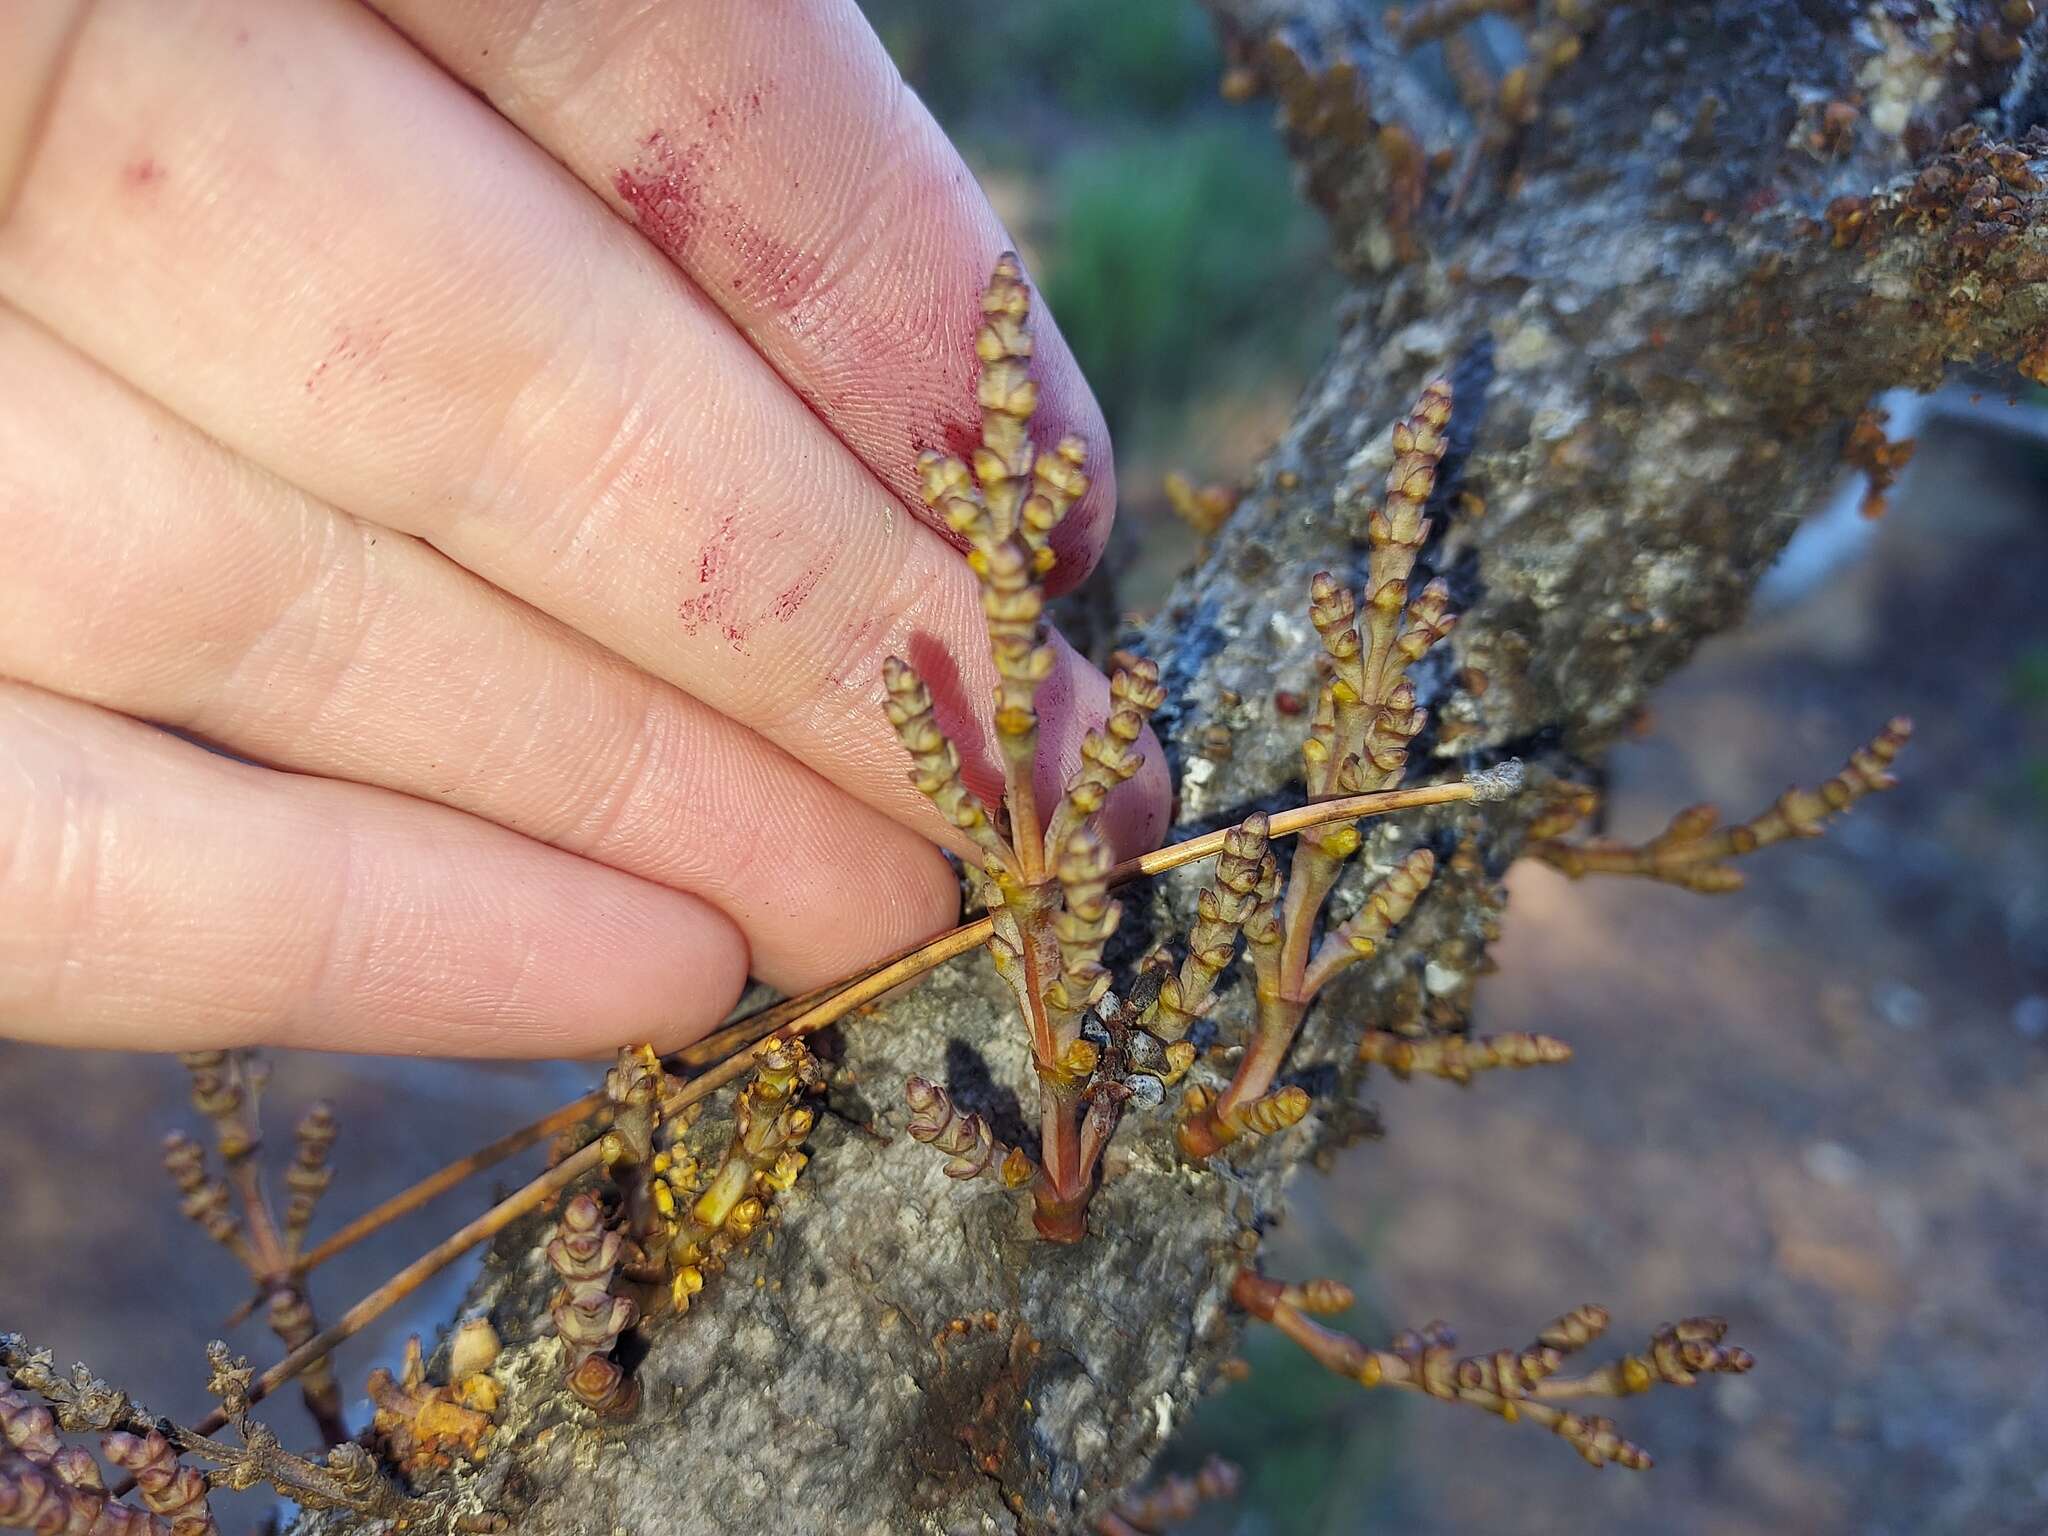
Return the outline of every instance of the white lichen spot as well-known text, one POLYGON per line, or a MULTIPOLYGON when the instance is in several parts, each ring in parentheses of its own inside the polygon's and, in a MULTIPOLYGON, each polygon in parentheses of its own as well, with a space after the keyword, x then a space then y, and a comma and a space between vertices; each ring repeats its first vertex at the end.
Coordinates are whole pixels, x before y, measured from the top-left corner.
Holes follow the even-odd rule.
POLYGON ((1155 1437, 1161 1444, 1170 1438, 1173 1421, 1173 1404, 1170 1395, 1162 1392, 1156 1396, 1153 1404, 1155 1413, 1155 1437))
POLYGON ((1556 358, 1561 349, 1556 335, 1539 320, 1527 319, 1504 331, 1497 341, 1496 360, 1499 367, 1506 372, 1524 372, 1539 370, 1556 358))
POLYGON ((1462 971, 1435 960, 1426 963, 1424 971, 1424 985, 1432 995, 1443 996, 1455 993, 1465 984, 1466 977, 1462 971))
POLYGON ((1532 438, 1547 442, 1563 441, 1577 431, 1587 418, 1587 413, 1583 406, 1575 403, 1569 406, 1540 408, 1531 413, 1529 432, 1532 438))
POLYGON ((1937 99, 1957 43, 1957 24, 1951 0, 1935 0, 1910 30, 1894 18, 1884 0, 1873 0, 1856 34, 1870 53, 1858 71, 1857 79, 1865 94, 1867 121, 1878 131, 1893 139, 1900 138, 1918 109, 1937 99))
POLYGON ((1398 349, 1412 359, 1425 360, 1433 364, 1456 352, 1460 339, 1442 318, 1424 317, 1401 327, 1390 339, 1389 345, 1398 349))
POLYGON ((1277 642, 1289 648, 1299 648, 1309 644, 1310 632, 1305 622, 1291 610, 1277 610, 1269 616, 1268 628, 1277 642))

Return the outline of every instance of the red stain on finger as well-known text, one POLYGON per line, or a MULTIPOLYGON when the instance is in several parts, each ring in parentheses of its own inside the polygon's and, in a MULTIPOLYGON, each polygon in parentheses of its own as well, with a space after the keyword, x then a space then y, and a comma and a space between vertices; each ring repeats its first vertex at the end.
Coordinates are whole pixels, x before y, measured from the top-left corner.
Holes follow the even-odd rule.
MULTIPOLYGON (((786 623, 798 616, 836 559, 828 550, 771 598, 765 608, 750 612, 741 610, 740 576, 733 563, 740 541, 740 517, 733 513, 722 518, 717 529, 700 552, 691 589, 678 606, 677 617, 685 633, 695 634, 709 626, 715 629, 737 653, 744 654, 749 635, 765 620, 786 623)), ((768 543, 780 537, 779 531, 767 534, 768 543)))
POLYGON ((730 248, 739 269, 731 279, 733 293, 757 305, 779 312, 791 310, 820 290, 824 267, 823 259, 761 230, 744 216, 736 202, 723 209, 720 232, 730 248))
POLYGON ((918 457, 936 447, 949 454, 966 462, 971 462, 973 453, 981 442, 981 430, 978 418, 972 421, 956 420, 941 424, 936 439, 923 431, 913 431, 910 437, 910 462, 914 464, 918 457))
POLYGON ((824 258, 762 228, 749 216, 742 198, 712 191, 716 166, 735 157, 743 127, 760 114, 763 91, 756 88, 735 104, 713 104, 703 112, 699 134, 684 145, 672 130, 658 127, 641 138, 636 162, 614 172, 612 187, 644 235, 674 264, 688 268, 694 263, 700 278, 723 283, 738 299, 777 312, 791 310, 823 290, 824 258))
POLYGON ((713 624, 737 653, 743 653, 746 634, 736 610, 737 576, 728 566, 737 545, 737 517, 728 515, 721 519, 718 529, 701 551, 696 572, 695 590, 679 604, 678 618, 686 634, 694 634, 713 624))
POLYGON ((122 173, 123 179, 128 185, 140 188, 149 187, 161 181, 165 174, 163 165, 152 157, 145 156, 131 161, 124 165, 122 173))
POLYGON ((360 329, 337 327, 334 333, 335 339, 328 351, 309 373, 303 387, 308 394, 314 393, 331 371, 350 365, 363 365, 374 359, 393 334, 390 329, 373 326, 360 329))
POLYGON ((703 179, 707 149, 701 142, 678 152, 666 133, 657 129, 642 140, 643 157, 639 165, 618 170, 612 184, 621 201, 632 210, 636 223, 644 235, 673 262, 680 264, 689 242, 702 220, 705 203, 703 179))
POLYGON ((821 563, 804 571, 798 578, 779 593, 771 604, 770 615, 779 622, 788 622, 799 613, 832 563, 829 558, 821 563))

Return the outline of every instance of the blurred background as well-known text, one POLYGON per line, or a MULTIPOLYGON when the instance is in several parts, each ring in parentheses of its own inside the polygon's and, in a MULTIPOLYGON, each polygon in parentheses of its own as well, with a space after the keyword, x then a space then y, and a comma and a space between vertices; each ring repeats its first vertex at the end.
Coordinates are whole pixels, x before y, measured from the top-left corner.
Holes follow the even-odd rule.
MULTIPOLYGON (((1554 1032, 1577 1049, 1571 1067, 1486 1081, 1379 1086, 1388 1135, 1298 1185, 1297 1214, 1268 1251, 1275 1273, 1342 1277, 1362 1298, 1343 1325, 1370 1339, 1442 1316, 1473 1350, 1519 1345, 1565 1307, 1601 1300, 1625 1343, 1688 1311, 1721 1312, 1762 1362, 1752 1375, 1617 1405, 1622 1429, 1658 1455, 1654 1473, 1593 1472, 1540 1430, 1337 1382, 1259 1329, 1247 1338, 1251 1377, 1205 1405, 1169 1461, 1189 1467, 1216 1451, 1244 1466, 1245 1494, 1189 1531, 1300 1536, 1352 1533, 1962 1533, 2048 1533, 2048 617, 2048 454, 2039 404, 1958 390, 1893 406, 1892 431, 1920 444, 1881 521, 1858 516, 1859 482, 1797 536, 1744 630, 1708 645, 1610 762, 1607 830, 1635 840, 1696 799, 1752 815, 1791 782, 1817 783, 1895 712, 1920 722, 1895 792, 1865 802, 1824 840, 1748 860, 1749 888, 1717 899, 1622 880, 1574 885, 1546 868, 1516 867, 1497 974, 1480 990, 1478 1029, 1554 1032)), ((874 25, 987 185, 1043 284, 1115 430, 1123 498, 1116 606, 1151 607, 1200 543, 1161 489, 1167 472, 1226 486, 1245 474, 1285 423, 1337 286, 1263 108, 1219 101, 1220 60, 1205 21, 1185 0, 1050 0, 983 11, 969 30, 942 0, 868 0, 874 25)), ((158 1410, 189 1419, 205 1410, 198 1348, 242 1295, 233 1261, 178 1218, 157 1150, 165 1129, 200 1130, 175 1061, 0 1045, 0 1324, 94 1364, 158 1410)), ((456 1065, 278 1054, 268 1096, 275 1167, 292 1121, 318 1095, 338 1104, 337 1185, 315 1234, 591 1084, 589 1067, 456 1065)), ((484 1193, 474 1189, 361 1246, 318 1274, 314 1297, 329 1317, 422 1251, 484 1193)), ((469 1275, 460 1268, 340 1355, 344 1392, 449 1314, 469 1275)), ((260 1363, 277 1350, 259 1321, 229 1335, 260 1363)), ((291 1440, 305 1425, 289 1400, 271 1415, 291 1440)), ((269 1511, 252 1497, 229 1517, 251 1530, 269 1511)))

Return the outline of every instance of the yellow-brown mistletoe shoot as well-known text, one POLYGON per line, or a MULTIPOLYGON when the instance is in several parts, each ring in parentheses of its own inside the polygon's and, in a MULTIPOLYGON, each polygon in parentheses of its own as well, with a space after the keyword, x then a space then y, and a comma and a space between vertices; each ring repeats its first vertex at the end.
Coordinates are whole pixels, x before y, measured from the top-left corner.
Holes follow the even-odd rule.
POLYGON ((486 1373, 496 1357, 496 1336, 488 1323, 473 1319, 458 1335, 450 1360, 450 1384, 429 1385, 418 1336, 409 1338, 398 1377, 382 1367, 371 1372, 366 1389, 374 1407, 370 1435, 379 1453, 415 1485, 432 1473, 452 1467, 456 1461, 482 1462, 488 1445, 498 1394, 496 1382, 486 1373), (479 1352, 478 1325, 489 1337, 489 1350, 479 1352))
MULTIPOLYGON (((800 1099, 821 1085, 822 1074, 803 1040, 770 1036, 736 1059, 752 1068, 733 1099, 731 1133, 716 1158, 699 1158, 689 1140, 702 1108, 701 1096, 682 1091, 650 1046, 623 1048, 604 1082, 612 1121, 601 1142, 613 1189, 608 1199, 585 1193, 565 1207, 547 1257, 566 1284, 553 1308, 557 1331, 568 1347, 563 1366, 570 1391, 602 1415, 627 1416, 638 1403, 638 1389, 617 1366, 616 1342, 624 1330, 667 1309, 681 1314, 741 1245, 776 1217, 776 1200, 793 1186, 809 1159, 802 1149, 816 1116, 800 1099)), ((459 1391, 458 1400, 485 1413, 490 1407, 459 1391)))
MULTIPOLYGON (((1532 842, 1524 851, 1576 879, 1588 874, 1634 875, 1680 886, 1701 893, 1719 893, 1741 888, 1745 877, 1730 861, 1787 839, 1819 837, 1828 822, 1866 795, 1891 789, 1897 782, 1888 769, 1912 735, 1912 721, 1902 715, 1891 720, 1869 743, 1852 754, 1844 769, 1815 789, 1789 788, 1770 809, 1739 825, 1721 826, 1718 808, 1706 803, 1679 811, 1660 835, 1637 847, 1600 839, 1574 845, 1551 835, 1532 842)), ((1554 821, 1543 830, 1565 830, 1554 821)))
POLYGON ((1495 153, 1508 148, 1519 133, 1538 120, 1548 91, 1557 75, 1579 59, 1589 38, 1599 32, 1616 0, 1425 0, 1410 9, 1389 13, 1396 40, 1402 47, 1413 48, 1432 41, 1443 42, 1447 58, 1457 58, 1465 30, 1485 16, 1496 16, 1522 33, 1522 61, 1505 71, 1488 92, 1480 82, 1460 79, 1460 89, 1480 122, 1482 145, 1495 153))
POLYGON ((676 1141, 654 1159, 658 1202, 666 1224, 666 1252, 672 1305, 683 1312, 711 1276, 722 1271, 734 1251, 775 1218, 775 1200, 792 1188, 809 1159, 801 1148, 815 1124, 815 1111, 799 1101, 821 1084, 817 1062, 800 1040, 772 1040, 755 1049, 753 1073, 735 1099, 733 1132, 721 1157, 706 1170, 676 1141))
POLYGON ((639 1386, 613 1356, 620 1336, 638 1320, 638 1305, 629 1297, 612 1293, 612 1287, 625 1239, 621 1231, 607 1224, 603 1208, 595 1197, 585 1192, 565 1203, 545 1257, 563 1284, 550 1309, 555 1328, 563 1343, 565 1382, 572 1394, 602 1417, 627 1417, 639 1406, 639 1386))
POLYGON ((1369 1031, 1361 1041, 1359 1060, 1382 1066, 1403 1081, 1415 1075, 1433 1076, 1467 1085, 1476 1071, 1564 1064, 1571 1060, 1571 1048, 1564 1042, 1548 1035, 1517 1032, 1476 1036, 1453 1034, 1416 1039, 1384 1031, 1369 1031))
POLYGON ((1589 1399, 1633 1396, 1659 1385, 1692 1386, 1702 1375, 1743 1373, 1755 1364, 1748 1350, 1722 1344, 1728 1327, 1721 1319, 1697 1317, 1659 1328, 1641 1353, 1625 1354, 1578 1376, 1557 1375, 1568 1357, 1600 1337, 1609 1325, 1606 1310, 1589 1304, 1558 1318, 1526 1348, 1459 1357, 1452 1331, 1440 1322, 1398 1335, 1389 1349, 1377 1350, 1311 1320, 1310 1311, 1337 1309, 1303 1305, 1309 1288, 1287 1286, 1245 1268, 1234 1281, 1232 1299, 1247 1312, 1274 1325, 1329 1370, 1369 1388, 1396 1387, 1481 1408, 1512 1422, 1525 1419, 1557 1433, 1595 1468, 1611 1462, 1641 1471, 1652 1466, 1650 1454, 1622 1437, 1609 1418, 1583 1415, 1564 1405, 1589 1399))
POLYGON ((906 1099, 912 1113, 906 1129, 912 1138, 933 1148, 949 1158, 945 1171, 948 1177, 965 1180, 989 1174, 1008 1188, 1017 1188, 1030 1181, 1037 1168, 1025 1153, 998 1143, 981 1115, 957 1110, 945 1089, 913 1075, 906 1086, 906 1099))
POLYGON ((1268 818, 1257 812, 1229 831, 1210 882, 1197 896, 1197 917, 1191 928, 1187 952, 1177 972, 1166 977, 1142 1025, 1165 1042, 1183 1040, 1192 1026, 1212 1009, 1214 985, 1233 959, 1239 934, 1261 904, 1263 891, 1277 890, 1277 869, 1268 848, 1268 818))
POLYGON ((1221 529, 1241 500, 1241 493, 1235 487, 1218 484, 1196 484, 1179 472, 1170 472, 1163 479, 1163 491, 1172 512, 1204 539, 1210 538, 1221 529))
MULTIPOLYGON (((1425 722, 1405 673, 1452 625, 1443 584, 1408 589, 1430 526, 1423 514, 1445 446, 1450 386, 1434 382, 1394 435, 1396 457, 1384 504, 1371 515, 1372 565, 1365 609, 1329 575, 1316 578, 1310 607, 1329 669, 1304 757, 1311 801, 1348 802, 1319 817, 1281 812, 1279 828, 1260 815, 1200 843, 1219 859, 1180 960, 1144 1004, 1115 1002, 1103 956, 1121 913, 1108 891, 1117 872, 1093 824, 1114 791, 1138 772, 1147 719, 1164 701, 1156 666, 1130 657, 1113 672, 1109 716, 1083 739, 1080 762, 1050 809, 1036 799, 1037 688, 1052 668, 1043 582, 1054 561, 1049 537, 1086 486, 1083 445, 1071 439, 1044 453, 1030 441, 1028 294, 1013 256, 997 264, 978 337, 983 442, 970 462, 931 452, 918 460, 924 497, 965 541, 980 584, 996 673, 994 720, 1006 787, 993 808, 964 783, 959 752, 935 723, 930 692, 910 664, 894 657, 884 667, 885 712, 913 764, 909 777, 971 848, 969 872, 991 915, 987 948, 1026 1028, 1039 1089, 1037 1153, 1000 1145, 978 1117, 958 1111, 943 1086, 915 1077, 907 1084, 911 1135, 942 1153, 953 1178, 988 1176, 1030 1191, 1038 1233, 1063 1242, 1081 1238, 1102 1155, 1129 1104, 1156 1105, 1196 1060, 1188 1032, 1212 1007, 1216 983, 1244 938, 1258 982, 1258 1029, 1235 1080, 1219 1094, 1198 1087, 1187 1099, 1182 1145, 1199 1157, 1240 1136, 1271 1134, 1302 1119, 1310 1104, 1300 1087, 1275 1087, 1274 1076, 1311 997, 1335 973, 1365 955, 1407 914, 1433 875, 1433 856, 1418 850, 1393 867, 1356 916, 1312 948, 1317 913, 1359 841, 1358 818, 1395 807, 1347 803, 1400 785, 1410 742, 1425 722), (1302 832, 1285 889, 1268 840, 1280 830, 1302 832)), ((1455 799, 1502 798, 1519 786, 1518 768, 1472 776, 1455 799)))
POLYGON ((1866 476, 1866 493, 1860 505, 1861 514, 1868 519, 1882 517, 1892 487, 1913 456, 1916 445, 1912 438, 1891 440, 1886 429, 1889 413, 1882 408, 1870 407, 1863 410, 1854 421, 1844 445, 1843 461, 1866 476))
MULTIPOLYGON (((163 1142, 163 1163, 179 1190, 181 1212, 231 1253, 255 1282, 269 1324, 290 1351, 311 1340, 319 1330, 300 1267, 306 1236, 318 1204, 332 1177, 328 1162, 337 1131, 332 1109, 324 1103, 313 1104, 295 1129, 295 1152, 284 1178, 291 1195, 281 1222, 276 1216, 262 1185, 258 1106, 268 1067, 250 1051, 201 1051, 180 1056, 191 1078, 193 1106, 212 1123, 225 1178, 210 1174, 203 1146, 177 1131, 163 1142)), ((348 1439, 332 1363, 322 1358, 308 1367, 299 1378, 305 1403, 328 1445, 348 1439)))
POLYGON ((954 1177, 993 1172, 1011 1186, 1029 1185, 1039 1232, 1064 1241, 1079 1240, 1101 1152, 1132 1089, 1113 1072, 1126 1054, 1091 1015, 1110 984, 1100 956, 1121 912, 1108 892, 1109 856, 1091 824, 1111 793, 1137 771, 1146 718, 1162 699, 1156 668, 1142 661, 1116 671, 1108 719, 1084 740, 1082 759, 1056 805, 1040 806, 1034 780, 1038 741, 1037 691, 1054 664, 1044 616, 1046 574, 1054 567, 1051 534, 1087 487, 1084 445, 1072 438, 1041 452, 1028 433, 1037 393, 1030 379, 1029 293, 1015 256, 1002 257, 983 300, 977 347, 983 437, 970 462, 926 452, 917 465, 925 499, 967 543, 969 564, 979 580, 996 677, 993 720, 1005 780, 999 816, 963 783, 958 752, 933 720, 930 693, 911 665, 893 657, 884 669, 887 716, 914 763, 910 778, 973 847, 972 871, 994 922, 988 948, 1027 1028, 1039 1087, 1039 1156, 996 1146, 976 1117, 957 1115, 941 1087, 915 1078, 910 1087, 913 1133, 946 1154, 954 1177))
MULTIPOLYGON (((1304 778, 1311 802, 1398 788, 1405 772, 1409 745, 1426 722, 1406 672, 1453 627, 1446 588, 1436 580, 1411 593, 1411 575, 1432 526, 1424 514, 1443 454, 1452 405, 1450 385, 1440 379, 1426 386, 1413 412, 1393 430, 1394 459, 1382 503, 1368 516, 1370 555, 1364 604, 1326 572, 1312 580, 1309 614, 1322 646, 1323 681, 1303 753, 1304 778)), ((1318 916, 1361 840, 1355 820, 1340 820, 1304 833, 1296 843, 1284 888, 1269 855, 1244 889, 1250 899, 1240 923, 1255 984, 1254 1032, 1231 1082, 1219 1094, 1193 1093, 1186 1099, 1178 1140, 1189 1158, 1204 1159, 1248 1133, 1269 1133, 1300 1118, 1307 1102, 1276 1102, 1273 1083, 1312 1000, 1343 969, 1370 955, 1419 900, 1435 875, 1435 857, 1426 849, 1413 850, 1380 878, 1354 916, 1317 939, 1318 916)), ((1255 838, 1263 824, 1246 823, 1255 838)))

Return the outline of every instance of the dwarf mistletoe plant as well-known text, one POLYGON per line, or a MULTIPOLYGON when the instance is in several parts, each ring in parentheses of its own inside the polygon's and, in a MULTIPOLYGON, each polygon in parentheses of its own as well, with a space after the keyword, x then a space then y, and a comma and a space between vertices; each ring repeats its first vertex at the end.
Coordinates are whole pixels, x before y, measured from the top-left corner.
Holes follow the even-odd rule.
MULTIPOLYGON (((1257 1024, 1253 1040, 1221 1094, 1197 1086, 1186 1095, 1179 1143, 1198 1162, 1244 1135, 1269 1134, 1302 1119, 1308 1094, 1273 1084, 1309 1003, 1334 976, 1372 951, 1409 912, 1434 875, 1434 855, 1415 849, 1368 896, 1356 914, 1313 944, 1317 916, 1360 840, 1356 815, 1331 818, 1303 836, 1292 861, 1283 897, 1270 817, 1257 813, 1225 833, 1181 963, 1144 1007, 1098 1010, 1111 985, 1101 956, 1120 914, 1108 891, 1110 855, 1091 823, 1113 790, 1137 771, 1145 719, 1164 700, 1155 665, 1138 659, 1114 672, 1108 720, 1084 738, 1080 763, 1048 818, 1036 804, 1036 691, 1053 663, 1043 621, 1045 576, 1055 564, 1048 536, 1086 486, 1082 444, 1071 438, 1040 454, 1028 434, 1036 394, 1026 374, 1028 295, 1014 256, 1004 256, 985 295, 979 338, 982 443, 971 463, 929 451, 918 462, 926 499, 970 545, 998 675, 994 720, 1004 768, 1004 800, 992 811, 962 780, 959 752, 934 721, 931 694, 910 664, 892 657, 885 670, 888 716, 915 765, 910 779, 975 846, 969 873, 992 918, 987 947, 1025 1022, 1039 1087, 1039 1155, 999 1145, 980 1116, 959 1110, 944 1088, 918 1076, 907 1084, 911 1134, 949 1156, 948 1173, 1030 1189, 1038 1232, 1059 1242, 1079 1241, 1102 1154, 1130 1101, 1157 1103, 1197 1057, 1188 1032, 1208 1011, 1243 934, 1256 978, 1257 1024)), ((1326 572, 1313 582, 1309 612, 1323 643, 1325 679, 1303 754, 1310 801, 1329 802, 1398 788, 1411 742, 1426 721, 1405 672, 1452 628, 1447 588, 1433 580, 1410 600, 1409 577, 1431 527, 1424 513, 1446 445, 1451 386, 1436 380, 1397 431, 1386 504, 1371 516, 1372 559, 1363 625, 1355 597, 1326 572)), ((1507 1049, 1482 1064, 1534 1064, 1555 1054, 1507 1049)))

